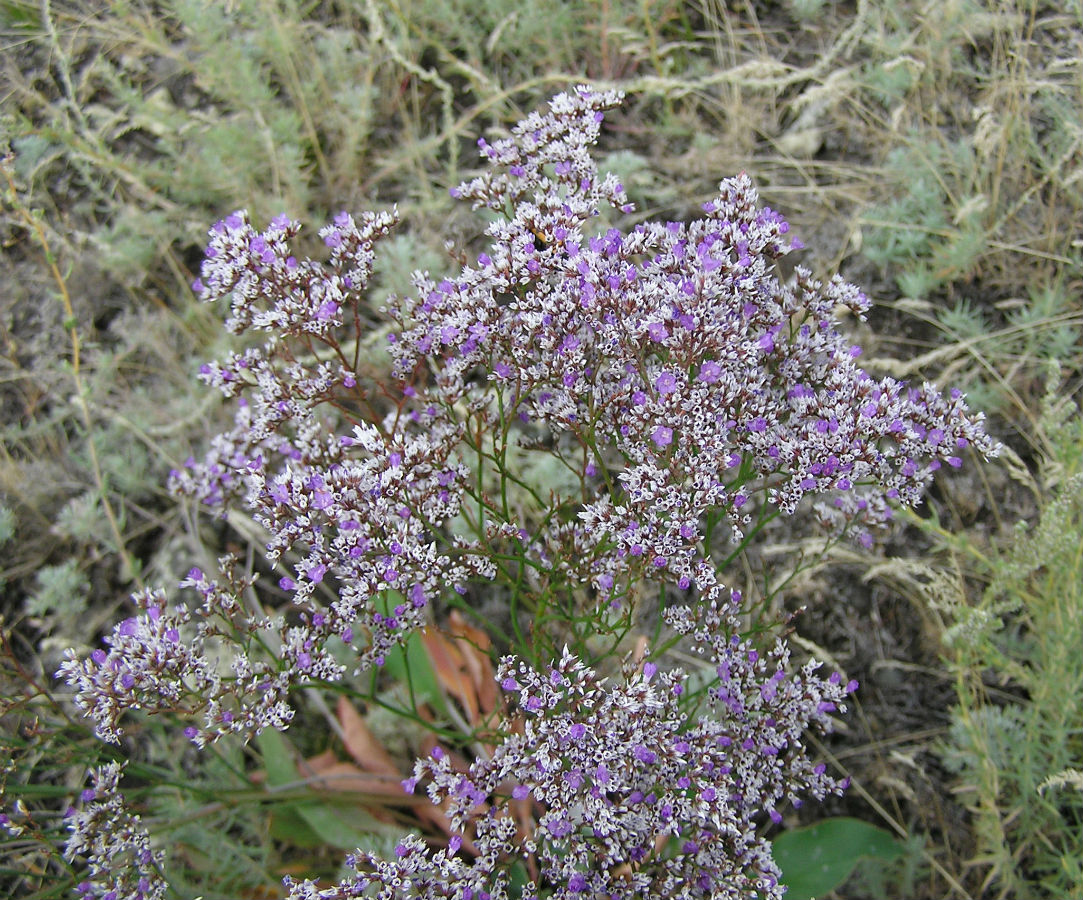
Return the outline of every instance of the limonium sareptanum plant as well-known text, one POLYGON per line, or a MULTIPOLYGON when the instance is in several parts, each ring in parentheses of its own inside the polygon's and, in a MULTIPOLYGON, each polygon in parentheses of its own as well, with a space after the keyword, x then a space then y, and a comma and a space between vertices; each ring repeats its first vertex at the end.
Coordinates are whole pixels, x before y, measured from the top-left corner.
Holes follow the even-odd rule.
POLYGON ((773 262, 798 245, 779 214, 760 206, 747 176, 726 180, 695 222, 646 222, 626 231, 598 226, 603 209, 632 210, 618 178, 598 173, 590 155, 604 113, 621 95, 579 87, 523 121, 509 139, 480 145, 489 170, 452 193, 489 212, 488 248, 442 280, 417 272, 414 292, 381 308, 390 355, 388 377, 372 381, 358 362, 375 324, 366 299, 377 242, 395 226, 396 213, 342 214, 321 231, 328 260, 297 259, 289 248, 300 226, 282 215, 260 232, 239 212, 214 226, 197 290, 206 301, 231 297, 230 331, 266 331, 266 343, 202 368, 204 379, 238 402, 235 428, 218 438, 206 459, 172 475, 175 489, 217 509, 244 503, 270 534, 267 556, 293 600, 289 615, 255 615, 241 596, 251 585, 224 560, 220 574, 188 573, 199 603, 169 606, 159 591, 135 595, 141 613, 121 623, 88 659, 70 653, 60 671, 103 740, 119 742, 126 710, 176 715, 195 744, 289 726, 291 690, 372 670, 440 607, 505 600, 514 643, 500 670, 508 718, 495 727, 494 750, 462 772, 439 747, 404 784, 445 803, 458 834, 440 850, 406 837, 388 861, 360 851, 348 861, 355 873, 334 887, 289 881, 296 898, 572 896, 781 896, 777 870, 755 826, 785 805, 842 788, 803 752, 802 730, 823 726, 854 685, 788 667, 785 643, 756 648, 740 632, 741 599, 719 583, 716 525, 744 542, 773 515, 795 513, 805 496, 819 520, 866 543, 896 503, 915 504, 939 465, 960 466, 962 449, 997 450, 959 395, 872 378, 857 366, 858 352, 837 329, 837 307, 864 313, 865 295, 838 277, 823 285, 799 267, 791 285, 778 281, 773 262), (659 672, 654 661, 604 679, 585 625, 616 640, 631 628, 635 599, 668 589, 692 600, 666 617, 710 659, 717 676, 704 707, 681 671, 659 672), (569 476, 542 484, 518 463, 525 449, 556 460, 569 476))

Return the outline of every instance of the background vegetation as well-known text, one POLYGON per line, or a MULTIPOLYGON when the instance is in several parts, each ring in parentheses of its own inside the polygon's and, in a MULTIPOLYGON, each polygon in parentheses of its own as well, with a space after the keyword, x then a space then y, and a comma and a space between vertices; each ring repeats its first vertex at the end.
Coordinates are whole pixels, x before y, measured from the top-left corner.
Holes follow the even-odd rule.
MULTIPOLYGON (((58 814, 80 788, 87 766, 109 755, 70 712, 52 675, 64 647, 90 648, 140 584, 175 584, 192 561, 252 552, 261 539, 245 521, 206 522, 164 493, 165 473, 206 444, 223 419, 215 398, 194 382, 198 365, 227 348, 217 309, 198 307, 189 291, 208 225, 239 206, 260 222, 282 211, 315 225, 339 211, 399 205, 406 221, 380 263, 378 291, 406 291, 410 270, 444 265, 444 242, 477 237, 447 190, 476 169, 475 137, 499 132, 557 90, 585 79, 629 93, 603 139, 605 165, 621 174, 643 217, 687 215, 724 177, 744 169, 810 248, 805 262, 822 275, 840 271, 877 301, 864 342, 870 371, 963 386, 1009 450, 1001 461, 939 485, 919 516, 898 524, 887 560, 840 550, 772 597, 806 607, 798 638, 863 682, 858 711, 827 751, 855 780, 836 810, 892 830, 905 850, 892 865, 858 866, 837 897, 1063 897, 1083 895, 1083 430, 1077 405, 1083 354, 1083 13, 1079 0, 796 1, 724 3, 719 0, 437 0, 66 2, 0 0, 0 88, 5 169, 0 268, 0 780, 6 808, 22 802, 28 829, 0 842, 0 882, 12 896, 68 896, 74 874, 52 848, 64 828, 58 814)), ((362 793, 349 802, 317 802, 321 771, 380 752, 402 771, 423 739, 381 713, 315 707, 304 734, 193 756, 148 721, 130 791, 156 835, 175 849, 173 882, 180 896, 277 897, 282 874, 332 873, 343 850, 420 824, 411 809, 362 793)), ((446 704, 456 668, 471 661, 468 636, 454 631, 412 649, 429 660, 420 703, 446 704)), ((782 543, 765 551, 766 565, 802 550, 782 543)), ((736 579, 761 579, 764 561, 751 561, 736 579)))

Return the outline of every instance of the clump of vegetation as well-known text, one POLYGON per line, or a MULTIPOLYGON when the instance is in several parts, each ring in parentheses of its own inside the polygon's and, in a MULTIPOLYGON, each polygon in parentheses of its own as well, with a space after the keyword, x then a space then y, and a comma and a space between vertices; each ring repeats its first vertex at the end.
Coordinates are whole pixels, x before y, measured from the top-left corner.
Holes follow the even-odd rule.
POLYGON ((958 775, 960 796, 973 812, 977 862, 982 870, 984 889, 992 896, 1072 897, 1083 890, 1083 796, 1076 777, 1083 761, 1083 710, 1071 699, 1083 685, 1083 544, 1083 429, 1076 405, 1050 394, 1041 421, 1050 447, 1034 484, 1041 512, 1036 523, 1019 522, 1005 547, 983 546, 962 535, 940 535, 942 544, 951 547, 958 566, 941 574, 931 600, 946 617, 945 642, 948 662, 955 677, 957 703, 941 754, 950 770, 958 775), (980 591, 967 591, 966 584, 984 585, 980 591))
MULTIPOLYGON (((793 624, 868 684, 850 735, 830 745, 869 799, 852 790, 842 811, 888 826, 911 849, 894 867, 860 870, 839 896, 991 897, 1072 891, 1075 743, 1057 757, 1055 695, 1021 653, 1044 654, 1049 671, 1075 677, 1042 630, 1059 623, 1066 647, 1080 599, 1069 583, 1071 555, 1045 546, 1042 533, 1080 528, 1067 477, 1079 448, 1070 423, 1041 409, 1074 409, 1083 359, 1080 218, 1083 11, 1078 4, 906 4, 750 3, 738 10, 707 2, 620 0, 602 4, 432 1, 307 6, 289 2, 103 4, 0 2, 2 142, 14 152, 0 225, 5 296, 0 302, 0 539, 3 543, 0 755, 11 760, 1 783, 33 813, 32 826, 3 845, 17 865, 0 876, 14 893, 62 894, 76 874, 56 852, 67 830, 55 812, 109 756, 72 715, 52 676, 63 647, 92 648, 144 583, 174 585, 195 558, 209 572, 224 552, 258 559, 266 537, 241 517, 203 518, 164 491, 165 473, 200 455, 227 422, 225 409, 191 387, 200 361, 228 354, 216 308, 196 305, 190 291, 208 223, 243 205, 261 222, 287 210, 312 232, 336 210, 399 206, 404 226, 385 246, 371 289, 380 304, 410 293, 409 270, 448 268, 447 240, 476 253, 482 231, 446 192, 473 174, 475 136, 501 131, 553 93, 586 78, 629 95, 601 151, 646 219, 691 220, 723 176, 744 170, 810 245, 803 262, 824 278, 840 271, 867 287, 874 303, 863 363, 873 374, 960 384, 1016 456, 960 491, 938 485, 926 508, 954 534, 951 566, 913 529, 896 531, 896 546, 924 553, 957 605, 925 612, 920 629, 905 605, 912 583, 876 589, 872 631, 845 614, 875 591, 845 575, 868 570, 868 558, 815 557, 788 532, 775 530, 762 558, 737 554, 744 590, 772 607, 826 598, 793 624), (890 691, 876 679, 917 656, 922 664, 906 682, 937 697, 890 691), (764 560, 795 556, 804 575, 768 580, 764 560), (958 712, 950 722, 936 714, 943 684, 958 684, 958 712), (1007 548, 1016 540, 1049 562, 1035 569, 1007 548), (985 621, 977 645, 959 641, 985 621)), ((305 705, 306 737, 179 757, 154 719, 134 734, 142 762, 128 766, 123 789, 154 831, 177 846, 176 890, 183 895, 273 891, 283 875, 332 870, 363 834, 369 851, 387 856, 417 808, 383 792, 390 771, 360 773, 368 806, 318 791, 350 752, 371 759, 371 744, 348 710, 305 705)), ((363 722, 400 710, 457 715, 464 671, 482 664, 470 649, 479 638, 458 627, 447 646, 430 635, 392 660, 363 722)), ((423 721, 377 728, 399 767, 425 747, 423 721)), ((568 489, 568 469, 539 470, 524 450, 507 464, 530 483, 568 489)), ((881 836, 868 842, 872 858, 892 856, 881 836)), ((361 361, 379 368, 387 356, 366 350, 361 361)))

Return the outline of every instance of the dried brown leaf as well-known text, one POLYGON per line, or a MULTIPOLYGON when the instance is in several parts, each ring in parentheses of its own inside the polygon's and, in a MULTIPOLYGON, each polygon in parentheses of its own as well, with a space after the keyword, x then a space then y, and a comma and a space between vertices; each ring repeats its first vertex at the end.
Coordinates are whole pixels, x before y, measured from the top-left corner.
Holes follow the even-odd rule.
POLYGON ((470 723, 476 723, 480 718, 478 695, 459 647, 440 632, 431 628, 426 628, 421 633, 433 670, 446 693, 459 701, 470 723))
POLYGON ((344 743, 347 751, 363 770, 367 772, 393 776, 397 781, 402 777, 400 771, 387 751, 371 731, 360 712, 344 697, 340 696, 337 702, 336 713, 344 734, 344 743))
MULTIPOLYGON (((450 613, 450 630, 463 655, 464 663, 473 684, 482 718, 487 718, 499 705, 499 695, 491 660, 487 652, 491 645, 488 635, 483 631, 469 624, 457 609, 450 613)), ((481 722, 472 720, 471 724, 476 726, 481 722)))

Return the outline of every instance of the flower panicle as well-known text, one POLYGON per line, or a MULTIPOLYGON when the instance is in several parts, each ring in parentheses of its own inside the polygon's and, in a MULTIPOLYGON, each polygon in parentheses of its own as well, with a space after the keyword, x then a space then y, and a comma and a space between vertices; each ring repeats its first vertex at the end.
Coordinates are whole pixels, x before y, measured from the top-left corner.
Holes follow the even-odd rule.
POLYGON ((445 806, 457 833, 447 848, 432 850, 416 837, 404 838, 391 860, 359 852, 348 862, 353 874, 332 888, 290 881, 292 898, 429 895, 485 900, 510 894, 509 860, 525 860, 537 875, 521 896, 781 896, 777 869, 757 827, 808 796, 819 799, 844 787, 803 750, 805 729, 828 729, 856 685, 791 664, 784 640, 765 649, 739 636, 740 597, 718 583, 716 523, 738 543, 775 514, 792 515, 809 506, 827 531, 869 544, 889 526, 893 507, 918 504, 938 469, 958 469, 970 452, 993 457, 1000 449, 958 392, 871 376, 842 326, 841 309, 863 317, 870 300, 839 276, 822 282, 801 266, 784 282, 775 263, 801 246, 782 215, 762 204, 748 175, 726 179, 691 220, 625 223, 632 206, 620 178, 599 171, 591 155, 606 111, 620 104, 621 94, 583 86, 558 96, 499 141, 478 143, 487 170, 451 192, 463 201, 501 213, 486 227, 485 247, 445 277, 416 271, 411 292, 374 309, 369 296, 378 245, 398 223, 397 211, 339 215, 318 232, 324 251, 316 260, 299 254, 300 223, 281 215, 260 231, 242 211, 214 224, 195 291, 206 301, 229 300, 228 330, 265 335, 264 342, 202 366, 200 377, 234 404, 234 425, 170 475, 171 490, 221 515, 240 505, 265 532, 269 584, 240 577, 228 558, 214 577, 194 568, 182 585, 195 602, 170 604, 159 590, 135 595, 138 614, 118 625, 88 657, 69 650, 59 672, 103 740, 119 743, 129 711, 178 716, 195 745, 290 725, 292 691, 376 669, 439 609, 474 591, 588 597, 600 619, 625 612, 643 590, 673 590, 700 598, 698 607, 669 613, 668 625, 694 642, 715 672, 702 717, 686 719, 690 678, 653 660, 607 679, 568 649, 546 669, 509 655, 497 675, 512 716, 494 752, 465 767, 437 748, 405 782, 445 806), (523 459, 544 454, 554 462, 541 484, 523 459), (268 615, 250 601, 257 593, 280 606, 268 615))
POLYGON ((619 678, 605 679, 568 651, 543 672, 512 656, 503 658, 496 679, 518 711, 517 723, 487 757, 479 758, 464 771, 440 746, 418 762, 403 787, 412 793, 424 782, 431 801, 445 810, 455 832, 447 847, 432 851, 416 836, 405 837, 391 860, 360 852, 347 861, 354 873, 334 887, 320 891, 313 882, 288 882, 291 900, 364 897, 374 888, 383 896, 506 896, 510 868, 520 862, 557 898, 659 896, 672 893, 684 897, 757 896, 781 898, 783 890, 768 842, 757 833, 764 821, 781 821, 780 810, 809 796, 822 799, 846 786, 807 756, 802 738, 807 729, 828 730, 831 712, 845 712, 845 698, 857 688, 836 675, 821 679, 814 663, 792 671, 784 643, 762 656, 738 636, 740 599, 711 597, 699 611, 677 607, 667 617, 677 630, 689 634, 720 674, 720 686, 711 692, 711 713, 689 722, 679 699, 691 686, 683 670, 660 671, 654 662, 624 668, 619 678), (522 829, 522 809, 529 809, 532 828, 522 829), (458 851, 467 840, 476 852, 472 857, 458 851))
POLYGON ((140 816, 132 811, 118 785, 124 767, 114 761, 91 771, 91 786, 82 792, 80 808, 71 808, 66 815, 70 835, 63 855, 70 862, 80 859, 85 860, 87 875, 75 888, 81 900, 163 900, 169 888, 161 873, 165 854, 154 847, 140 816))

